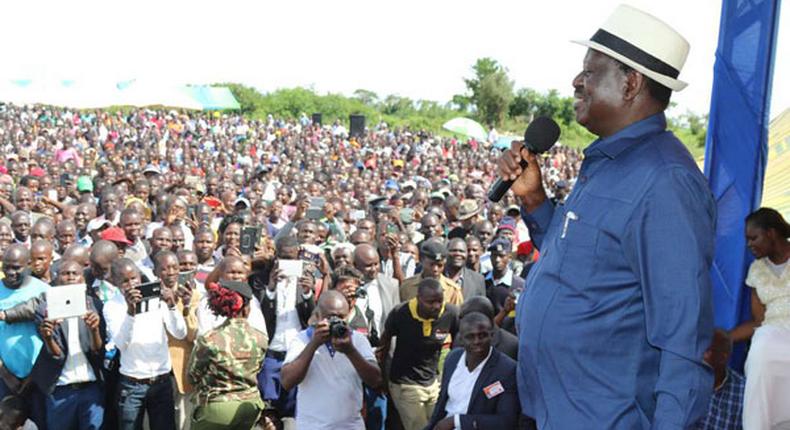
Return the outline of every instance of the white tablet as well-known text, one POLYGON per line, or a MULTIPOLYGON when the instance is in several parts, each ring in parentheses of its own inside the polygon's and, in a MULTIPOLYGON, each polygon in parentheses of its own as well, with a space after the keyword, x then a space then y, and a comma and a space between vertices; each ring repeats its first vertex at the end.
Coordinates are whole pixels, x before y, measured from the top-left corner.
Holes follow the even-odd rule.
POLYGON ((303 276, 303 260, 289 260, 283 259, 278 261, 278 266, 284 276, 288 277, 297 278, 303 276))
POLYGON ((86 299, 86 284, 75 284, 73 285, 54 286, 46 290, 47 312, 47 319, 52 320, 60 320, 72 317, 84 316, 87 312, 86 299))

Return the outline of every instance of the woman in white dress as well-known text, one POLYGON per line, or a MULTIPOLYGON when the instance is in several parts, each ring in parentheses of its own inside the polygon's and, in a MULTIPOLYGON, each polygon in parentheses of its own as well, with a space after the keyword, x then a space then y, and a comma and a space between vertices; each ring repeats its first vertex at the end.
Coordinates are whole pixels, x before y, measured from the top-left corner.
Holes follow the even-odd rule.
POLYGON ((750 266, 745 284, 754 289, 751 300, 753 321, 744 323, 731 332, 734 341, 753 339, 745 367, 746 385, 744 397, 743 426, 746 430, 763 430, 790 429, 790 262, 790 226, 777 211, 767 208, 761 208, 746 218, 746 233, 747 245, 757 259, 750 266))

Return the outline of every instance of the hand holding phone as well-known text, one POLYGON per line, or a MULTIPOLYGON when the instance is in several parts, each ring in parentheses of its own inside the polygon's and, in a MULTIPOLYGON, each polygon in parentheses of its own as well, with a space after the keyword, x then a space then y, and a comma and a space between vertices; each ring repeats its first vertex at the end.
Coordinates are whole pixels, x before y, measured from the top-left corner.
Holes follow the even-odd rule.
POLYGON ((242 231, 240 242, 240 250, 242 254, 250 256, 254 255, 256 245, 257 245, 260 239, 261 233, 261 226, 246 226, 242 231))

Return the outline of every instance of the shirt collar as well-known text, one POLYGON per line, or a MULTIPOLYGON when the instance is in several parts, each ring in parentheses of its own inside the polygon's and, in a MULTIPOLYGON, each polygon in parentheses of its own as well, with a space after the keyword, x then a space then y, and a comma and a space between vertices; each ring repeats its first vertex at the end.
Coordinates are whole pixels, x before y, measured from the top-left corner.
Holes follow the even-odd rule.
POLYGON ((500 278, 494 280, 494 271, 492 270, 486 274, 486 279, 492 281, 494 285, 504 284, 509 286, 513 286, 512 285, 513 270, 508 266, 506 273, 500 278))
POLYGON ((626 149, 632 145, 634 139, 647 135, 657 133, 666 130, 667 125, 664 113, 660 112, 637 122, 631 124, 612 135, 604 138, 599 138, 583 151, 586 158, 589 157, 596 151, 601 153, 611 159, 615 158, 626 149))
POLYGON ((466 354, 465 350, 459 360, 459 365, 464 367, 469 373, 473 373, 479 369, 482 369, 490 358, 492 354, 493 350, 493 346, 491 346, 487 355, 485 359, 480 362, 474 369, 470 370, 466 366, 466 354))

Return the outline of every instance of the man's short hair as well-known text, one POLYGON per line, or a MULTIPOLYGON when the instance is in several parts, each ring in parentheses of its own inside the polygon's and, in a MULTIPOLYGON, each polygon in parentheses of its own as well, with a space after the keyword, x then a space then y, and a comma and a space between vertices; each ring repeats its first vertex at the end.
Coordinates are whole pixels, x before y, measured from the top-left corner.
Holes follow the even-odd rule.
POLYGON ((483 314, 493 321, 495 310, 493 304, 490 299, 484 296, 473 296, 465 300, 461 307, 460 314, 461 318, 468 314, 475 313, 483 314))
POLYGON ((422 295, 428 293, 433 293, 438 292, 443 293, 443 288, 439 280, 432 278, 426 278, 421 280, 418 286, 418 295, 422 295))
POLYGON ((159 269, 163 261, 167 258, 172 257, 178 261, 177 255, 173 252, 169 250, 159 250, 154 257, 154 261, 155 269, 159 269))
POLYGON ((459 327, 472 326, 479 324, 487 325, 489 328, 493 328, 492 320, 485 315, 479 312, 470 312, 461 318, 459 327))
POLYGON ((298 240, 293 236, 284 236, 277 240, 275 246, 277 255, 280 255, 287 248, 291 248, 299 246, 298 240))
POLYGON ((110 277, 115 285, 118 286, 116 281, 117 281, 122 272, 128 269, 132 269, 138 273, 139 273, 139 270, 134 262, 130 258, 122 257, 114 260, 111 264, 110 277))
MULTIPOLYGON (((665 110, 669 104, 672 93, 671 89, 661 84, 645 75, 643 75, 645 78, 648 91, 652 98, 659 102, 665 110)), ((631 67, 615 59, 612 61, 616 61, 620 70, 626 74, 636 70, 631 67)))
POLYGON ((347 265, 336 269, 332 276, 332 285, 334 289, 340 281, 351 280, 356 281, 361 284, 364 277, 362 273, 351 265, 347 265))

